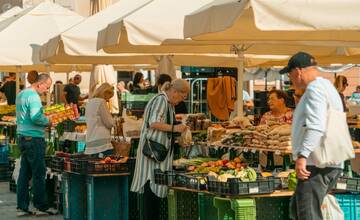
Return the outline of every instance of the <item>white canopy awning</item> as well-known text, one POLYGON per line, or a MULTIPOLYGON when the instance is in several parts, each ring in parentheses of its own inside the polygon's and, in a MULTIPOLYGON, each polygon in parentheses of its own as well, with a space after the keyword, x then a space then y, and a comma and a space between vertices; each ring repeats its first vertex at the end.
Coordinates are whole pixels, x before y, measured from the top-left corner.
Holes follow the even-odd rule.
MULTIPOLYGON (((51 38, 69 28, 83 19, 82 17, 71 11, 51 2, 46 1, 34 7, 26 9, 14 16, 0 22, 0 70, 5 71, 5 67, 28 66, 38 67, 46 64, 40 61, 39 56, 39 52, 40 46, 51 38)), ((54 66, 52 64, 46 68, 54 66)))

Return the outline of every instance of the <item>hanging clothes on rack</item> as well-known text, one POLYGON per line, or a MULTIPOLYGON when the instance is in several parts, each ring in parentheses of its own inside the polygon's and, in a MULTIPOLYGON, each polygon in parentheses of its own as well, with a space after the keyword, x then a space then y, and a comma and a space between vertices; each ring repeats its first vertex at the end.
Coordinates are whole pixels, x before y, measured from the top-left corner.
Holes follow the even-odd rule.
POLYGON ((209 109, 216 118, 220 120, 228 120, 229 118, 230 112, 234 110, 234 105, 236 98, 236 92, 235 87, 236 83, 234 78, 227 76, 223 78, 209 78, 207 85, 207 97, 209 109))

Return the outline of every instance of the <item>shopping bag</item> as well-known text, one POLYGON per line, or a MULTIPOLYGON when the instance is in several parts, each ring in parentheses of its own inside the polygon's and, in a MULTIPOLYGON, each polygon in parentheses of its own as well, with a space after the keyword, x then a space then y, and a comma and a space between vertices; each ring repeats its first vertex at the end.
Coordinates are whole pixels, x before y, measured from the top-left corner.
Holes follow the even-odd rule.
POLYGON ((322 214, 323 216, 323 220, 344 220, 344 214, 337 201, 335 197, 329 194, 327 195, 326 195, 324 199, 323 204, 321 207, 322 214))
POLYGON ((123 131, 123 120, 120 118, 119 118, 115 120, 115 122, 113 130, 113 138, 111 142, 112 146, 113 146, 115 155, 119 156, 123 156, 125 157, 129 156, 131 145, 130 141, 127 141, 123 131))
POLYGON ((353 159, 355 155, 348 127, 346 120, 346 114, 334 109, 329 106, 328 108, 327 123, 326 131, 322 141, 321 145, 314 150, 311 155, 314 162, 317 167, 322 168, 333 165, 337 165, 346 160, 353 159))

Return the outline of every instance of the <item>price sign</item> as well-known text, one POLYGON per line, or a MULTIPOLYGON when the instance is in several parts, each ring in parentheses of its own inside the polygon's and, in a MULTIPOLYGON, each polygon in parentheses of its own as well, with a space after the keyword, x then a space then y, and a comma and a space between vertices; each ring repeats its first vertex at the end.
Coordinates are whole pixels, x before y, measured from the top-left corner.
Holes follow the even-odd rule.
POLYGON ((347 184, 345 183, 337 183, 336 188, 336 189, 345 190, 346 190, 347 184))
POLYGON ((251 151, 252 153, 256 153, 256 149, 252 149, 251 151))
POLYGON ((243 150, 244 152, 248 152, 248 148, 244 148, 243 150))
POLYGON ((249 190, 250 195, 251 194, 258 193, 259 192, 259 188, 257 187, 250 187, 249 190))
POLYGON ((275 153, 275 155, 281 155, 281 151, 280 150, 276 150, 275 153))

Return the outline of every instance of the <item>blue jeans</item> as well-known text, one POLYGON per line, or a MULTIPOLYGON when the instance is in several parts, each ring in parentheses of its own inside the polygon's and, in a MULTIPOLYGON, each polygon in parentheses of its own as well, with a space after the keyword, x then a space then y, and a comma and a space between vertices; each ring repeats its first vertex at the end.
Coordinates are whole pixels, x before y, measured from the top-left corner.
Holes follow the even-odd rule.
POLYGON ((46 201, 45 178, 46 173, 45 156, 45 152, 46 144, 44 138, 30 137, 20 136, 18 141, 21 154, 20 170, 17 185, 17 208, 22 209, 20 210, 28 211, 29 203, 29 182, 32 178, 32 183, 33 201, 34 207, 41 211, 45 211, 49 208, 46 201))

